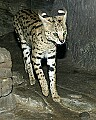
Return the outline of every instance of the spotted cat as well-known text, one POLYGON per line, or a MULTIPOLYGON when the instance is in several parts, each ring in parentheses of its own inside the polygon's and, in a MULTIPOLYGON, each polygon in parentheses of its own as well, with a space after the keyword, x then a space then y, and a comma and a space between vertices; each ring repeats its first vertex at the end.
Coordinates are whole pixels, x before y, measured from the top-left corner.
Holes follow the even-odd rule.
POLYGON ((35 70, 36 73, 42 90, 43 95, 48 96, 49 92, 48 85, 44 74, 42 68, 41 62, 42 58, 46 58, 47 59, 47 63, 49 70, 49 71, 50 89, 52 97, 52 98, 55 102, 59 102, 60 101, 60 97, 57 92, 56 87, 56 44, 63 44, 65 41, 67 33, 66 21, 67 13, 66 9, 64 7, 64 11, 63 9, 58 10, 57 12, 58 12, 56 16, 48 16, 47 13, 40 11, 36 12, 29 10, 22 10, 17 13, 14 17, 14 23, 15 31, 18 37, 16 38, 20 41, 22 50, 23 50, 24 61, 25 67, 26 72, 28 72, 30 81, 30 84, 33 85, 35 84, 35 78, 33 70, 35 70))

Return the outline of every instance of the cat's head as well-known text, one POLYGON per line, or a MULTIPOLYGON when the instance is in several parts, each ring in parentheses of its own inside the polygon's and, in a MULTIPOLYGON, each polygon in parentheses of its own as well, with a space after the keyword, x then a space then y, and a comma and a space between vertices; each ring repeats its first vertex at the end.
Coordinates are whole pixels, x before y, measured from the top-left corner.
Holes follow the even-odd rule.
POLYGON ((53 16, 46 13, 47 12, 41 12, 43 11, 38 12, 39 17, 42 22, 42 23, 44 27, 44 29, 45 35, 48 41, 58 44, 63 44, 65 42, 67 34, 67 30, 66 23, 67 13, 66 9, 61 9, 57 10, 57 12, 55 16, 53 14, 53 16))

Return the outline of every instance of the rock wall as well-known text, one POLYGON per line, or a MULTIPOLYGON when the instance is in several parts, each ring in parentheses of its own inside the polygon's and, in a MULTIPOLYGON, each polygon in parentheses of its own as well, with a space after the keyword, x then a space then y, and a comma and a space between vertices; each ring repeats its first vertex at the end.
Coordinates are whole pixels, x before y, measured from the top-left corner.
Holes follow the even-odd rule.
POLYGON ((9 52, 10 51, 8 51, 4 48, 0 48, 0 97, 2 97, 7 96, 12 90, 12 85, 13 87, 12 83, 13 84, 12 78, 12 74, 11 70, 12 66, 11 56, 9 52))
POLYGON ((67 0, 68 18, 68 42, 71 53, 72 60, 76 66, 81 67, 79 68, 84 68, 88 70, 96 70, 96 0, 71 0, 67 0))
POLYGON ((6 0, 0 0, 0 36, 1 36, 10 32, 13 32, 13 19, 14 13, 15 15, 17 11, 21 9, 28 8, 30 7, 30 0, 29 1, 29 2, 26 0, 8 0, 10 1, 6 0))

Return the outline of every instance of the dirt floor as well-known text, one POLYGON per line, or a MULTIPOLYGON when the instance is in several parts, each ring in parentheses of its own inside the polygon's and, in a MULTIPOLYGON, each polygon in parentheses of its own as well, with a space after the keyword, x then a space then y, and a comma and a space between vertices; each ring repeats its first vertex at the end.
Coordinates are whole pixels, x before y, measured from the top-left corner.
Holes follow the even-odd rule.
MULTIPOLYGON (((47 118, 45 114, 44 113, 45 117, 34 117, 27 111, 26 113, 26 110, 22 112, 21 110, 22 115, 18 109, 19 112, 16 112, 16 116, 18 116, 18 120, 20 119, 21 120, 96 120, 96 75, 91 73, 92 72, 81 71, 77 69, 79 68, 74 67, 69 58, 71 56, 67 57, 66 58, 67 54, 63 59, 57 59, 57 85, 58 91, 59 93, 62 98, 61 104, 53 102, 50 96, 50 94, 48 97, 44 98, 52 107, 53 110, 54 108, 54 113, 53 115, 49 114, 47 114, 47 118)), ((24 70, 24 67, 22 57, 22 53, 20 47, 16 41, 15 36, 13 33, 8 33, 10 34, 5 35, 0 38, 0 47, 3 47, 10 51, 12 57, 12 61, 13 65, 12 70, 13 71, 19 72, 24 78, 25 80, 29 78, 28 77, 24 70)), ((42 96, 40 88, 37 81, 35 88, 36 91, 42 96)), ((31 91, 32 85, 31 87, 27 81, 27 86, 29 89, 30 90, 29 94, 31 97, 31 91)), ((46 72, 46 68, 44 65, 44 69, 46 72)), ((15 117, 14 120, 17 120, 15 117)), ((9 120, 8 118, 7 120, 9 120)))

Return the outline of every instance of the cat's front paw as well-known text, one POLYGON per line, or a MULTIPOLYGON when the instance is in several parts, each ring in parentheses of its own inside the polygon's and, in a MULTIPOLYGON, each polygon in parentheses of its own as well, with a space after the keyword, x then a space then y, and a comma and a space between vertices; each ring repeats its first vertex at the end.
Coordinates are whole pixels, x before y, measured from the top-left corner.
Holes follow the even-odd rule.
POLYGON ((61 98, 58 94, 54 96, 52 96, 53 101, 56 102, 60 102, 61 98))
POLYGON ((61 98, 58 94, 57 92, 53 94, 52 97, 53 101, 56 102, 60 102, 61 98))
POLYGON ((47 86, 42 88, 42 92, 44 96, 48 96, 49 95, 49 91, 47 86))
POLYGON ((35 79, 31 79, 30 82, 31 85, 33 85, 37 82, 36 81, 35 79))

